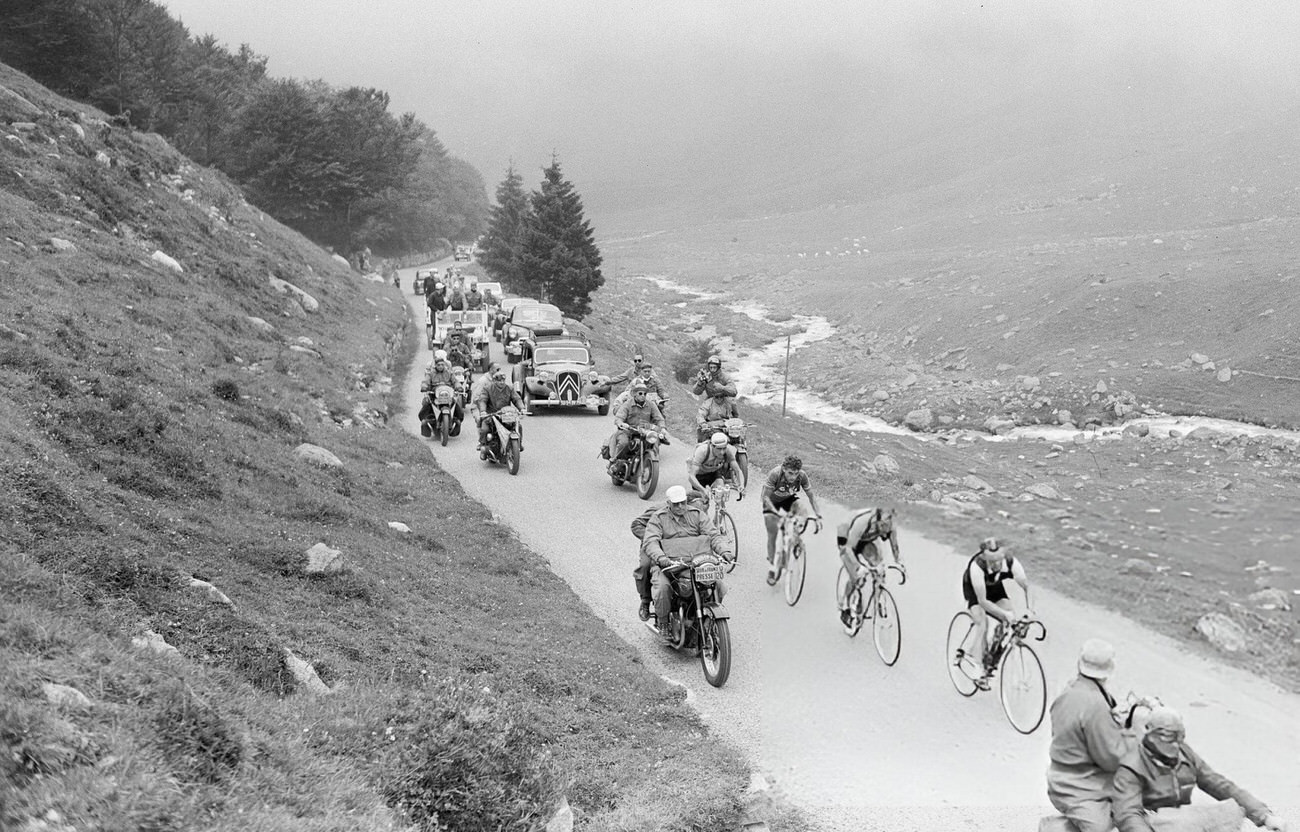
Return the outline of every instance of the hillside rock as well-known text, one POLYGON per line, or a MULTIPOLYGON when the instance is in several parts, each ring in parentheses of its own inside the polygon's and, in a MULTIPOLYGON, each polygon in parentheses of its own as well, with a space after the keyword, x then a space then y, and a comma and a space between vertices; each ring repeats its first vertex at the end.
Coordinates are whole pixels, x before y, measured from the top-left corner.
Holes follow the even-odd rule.
POLYGON ((1145 423, 1132 423, 1125 426, 1123 430, 1123 435, 1132 437, 1141 438, 1148 436, 1150 431, 1149 425, 1145 423))
POLYGON ((339 469, 343 468, 343 464, 339 458, 329 451, 319 446, 308 443, 303 443, 295 448, 294 453, 297 458, 310 464, 325 468, 332 468, 339 469))
POLYGON ((575 820, 574 812, 568 802, 566 797, 562 797, 556 811, 544 828, 545 832, 573 832, 575 820))
POLYGON ((1233 374, 1233 372, 1230 367, 1224 367, 1219 369, 1216 377, 1219 382, 1224 383, 1230 382, 1233 374))
POLYGON ((873 400, 877 402, 884 402, 890 400, 890 392, 883 390, 876 390, 872 395, 873 400))
POLYGON ((188 586, 191 589, 196 590, 204 594, 207 598, 215 603, 229 606, 233 606, 231 599, 210 583, 197 578, 191 577, 188 586))
POLYGON ((1231 653, 1239 652, 1246 647, 1246 635, 1244 629, 1229 617, 1220 613, 1210 613, 1201 617, 1195 624, 1195 631, 1219 650, 1231 653))
POLYGON ((1193 353, 1189 356, 1192 362, 1198 365, 1203 365, 1210 362, 1210 358, 1203 354, 1197 353, 1193 353))
POLYGON ((1155 573, 1155 568, 1149 561, 1136 558, 1129 558, 1124 563, 1120 570, 1125 574, 1134 575, 1150 575, 1155 573))
POLYGON ((406 534, 411 532, 410 527, 405 523, 398 521, 389 521, 387 525, 391 529, 400 533, 406 534))
POLYGON ((934 417, 932 411, 928 408, 921 408, 909 412, 904 418, 904 425, 915 431, 925 431, 932 427, 934 422, 934 417))
POLYGON ((317 542, 305 552, 306 562, 303 569, 306 574, 327 574, 340 572, 343 568, 342 551, 328 546, 322 542, 317 542))
POLYGON ((1021 380, 1020 385, 1021 389, 1027 392, 1034 392, 1040 389, 1041 385, 1039 376, 1026 376, 1021 380))
POLYGON ((1064 497, 1052 486, 1046 483, 1036 483, 1024 488, 1025 492, 1043 499, 1060 501, 1064 497))
POLYGON ((262 318, 251 315, 247 317, 248 322, 256 329, 267 334, 271 334, 275 332, 275 327, 262 318))
POLYGON ((181 654, 178 649, 166 642, 161 635, 147 628, 142 635, 132 639, 132 645, 137 648, 151 651, 166 656, 179 658, 181 654))
POLYGON ((55 683, 45 682, 42 686, 42 690, 47 700, 56 707, 79 708, 89 708, 92 704, 91 700, 75 687, 55 683))
POLYGON ((1257 607, 1287 611, 1291 611, 1291 604, 1288 595, 1282 590, 1275 588, 1266 588, 1253 593, 1248 596, 1248 600, 1257 607))
POLYGON ((977 476, 969 475, 963 478, 962 483, 966 488, 975 491, 988 492, 993 490, 989 484, 977 476))
POLYGON ((183 273, 184 269, 178 261, 160 250, 156 250, 151 256, 151 260, 177 273, 183 273))
POLYGON ((308 662, 298 657, 289 648, 284 648, 284 664, 293 676, 298 686, 313 696, 324 696, 330 694, 331 690, 320 678, 312 665, 308 662))
POLYGON ((18 93, 0 84, 0 100, 3 100, 6 109, 19 115, 34 117, 41 114, 42 110, 18 93))
POLYGON ((312 313, 318 311, 319 303, 314 297, 302 289, 277 277, 269 276, 268 280, 272 288, 279 292, 290 296, 295 299, 305 312, 312 313))
POLYGON ((899 463, 887 454, 879 454, 874 459, 872 464, 877 471, 890 474, 897 474, 900 469, 899 463))
POLYGON ((1203 426, 1194 429, 1186 434, 1186 438, 1190 440, 1206 441, 1218 438, 1222 434, 1209 427, 1203 426))
POLYGON ((332 255, 332 259, 337 263, 342 266, 350 270, 351 267, 349 262, 346 258, 336 253, 332 255))
POLYGON ((995 416, 990 416, 984 423, 985 429, 990 433, 998 435, 1005 435, 1015 429, 1017 425, 1014 420, 995 416))
POLYGON ((48 244, 54 253, 71 253, 77 250, 76 246, 69 241, 56 237, 52 237, 48 239, 48 244))

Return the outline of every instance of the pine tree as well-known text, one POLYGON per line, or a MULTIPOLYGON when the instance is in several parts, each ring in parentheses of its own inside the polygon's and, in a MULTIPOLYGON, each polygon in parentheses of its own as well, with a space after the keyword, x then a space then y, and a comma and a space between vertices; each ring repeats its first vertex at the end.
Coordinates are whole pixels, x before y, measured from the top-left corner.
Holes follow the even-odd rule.
POLYGON ((479 261, 488 272, 513 290, 524 291, 528 288, 521 278, 519 265, 521 250, 531 216, 532 209, 527 195, 523 188, 523 179, 510 163, 505 179, 498 186, 495 193, 496 204, 490 208, 488 228, 482 240, 479 261))
POLYGON ((531 195, 532 215, 519 259, 521 277, 525 285, 539 289, 543 296, 570 317, 580 320, 590 311, 590 295, 605 282, 599 268, 603 260, 594 241, 594 233, 585 219, 581 199, 570 182, 563 178, 558 160, 553 159, 552 165, 545 170, 540 189, 531 195))

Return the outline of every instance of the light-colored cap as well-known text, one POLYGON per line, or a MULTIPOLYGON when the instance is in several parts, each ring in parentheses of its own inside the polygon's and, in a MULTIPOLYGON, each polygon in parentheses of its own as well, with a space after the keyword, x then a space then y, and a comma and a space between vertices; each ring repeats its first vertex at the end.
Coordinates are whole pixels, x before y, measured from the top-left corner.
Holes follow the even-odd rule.
POLYGON ((1185 728, 1182 716, 1178 711, 1170 707, 1162 705, 1153 709, 1147 719, 1147 731, 1162 731, 1176 734, 1181 738, 1185 733, 1185 728))
POLYGON ((1105 680, 1113 673, 1115 652, 1114 648, 1110 643, 1103 640, 1094 638, 1086 640, 1081 649, 1078 661, 1078 670, 1080 675, 1099 680, 1105 680))
POLYGON ((729 445, 729 439, 726 433, 720 431, 712 434, 710 441, 712 445, 721 447, 729 445))
POLYGON ((668 488, 666 492, 666 498, 669 503, 684 503, 687 499, 687 493, 685 488, 679 485, 675 485, 668 488))

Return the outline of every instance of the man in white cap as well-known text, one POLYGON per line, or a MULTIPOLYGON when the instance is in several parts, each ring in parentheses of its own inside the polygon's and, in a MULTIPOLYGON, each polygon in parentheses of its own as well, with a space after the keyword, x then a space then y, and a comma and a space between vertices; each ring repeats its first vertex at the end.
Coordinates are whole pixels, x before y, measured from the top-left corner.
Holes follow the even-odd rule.
MULTIPOLYGON (((702 508, 687 502, 687 491, 683 486, 675 485, 666 490, 667 505, 652 515, 646 524, 642 545, 652 564, 652 590, 656 619, 656 631, 665 637, 669 636, 667 624, 671 605, 673 577, 661 571, 676 562, 692 560, 695 556, 712 553, 722 559, 727 554, 725 541, 702 508)), ((681 591, 689 592, 689 579, 678 576, 677 583, 681 591)), ((717 585, 717 598, 722 601, 725 591, 720 581, 717 585)))
POLYGON ((1174 709, 1162 706, 1153 710, 1148 718, 1144 738, 1124 756, 1114 778, 1113 819, 1120 832, 1162 832, 1177 829, 1240 829, 1242 817, 1248 818, 1257 826, 1280 832, 1285 832, 1287 824, 1258 799, 1212 769, 1184 742, 1185 730, 1181 715, 1174 709), (1222 802, 1211 804, 1189 805, 1196 787, 1222 802))
POLYGON ((1112 777, 1123 758, 1137 744, 1133 732, 1121 728, 1112 713, 1117 704, 1104 685, 1114 671, 1114 648, 1107 641, 1090 639, 1083 644, 1078 661, 1078 675, 1052 703, 1050 713, 1052 736, 1049 753, 1050 763, 1047 775, 1047 794, 1053 806, 1064 815, 1077 832, 1108 832, 1112 829, 1111 810, 1112 777))

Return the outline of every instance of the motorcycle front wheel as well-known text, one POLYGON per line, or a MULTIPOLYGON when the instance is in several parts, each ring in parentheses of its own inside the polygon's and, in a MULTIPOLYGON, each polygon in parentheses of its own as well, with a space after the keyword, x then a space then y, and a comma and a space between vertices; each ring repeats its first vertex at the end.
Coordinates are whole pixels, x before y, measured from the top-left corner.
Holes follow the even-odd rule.
POLYGON ((449 413, 442 413, 440 420, 440 426, 439 430, 441 446, 446 446, 450 435, 451 427, 451 418, 449 413))
POLYGON ((707 682, 714 687, 721 687, 726 681, 729 675, 731 662, 731 648, 728 621, 715 619, 706 615, 700 622, 700 656, 703 672, 707 682))
POLYGON ((643 454, 637 479, 638 493, 639 497, 644 500, 649 500, 656 490, 659 474, 659 460, 643 454))
POLYGON ((511 438, 505 448, 505 459, 509 473, 512 475, 517 475, 520 464, 520 446, 518 438, 511 438))

